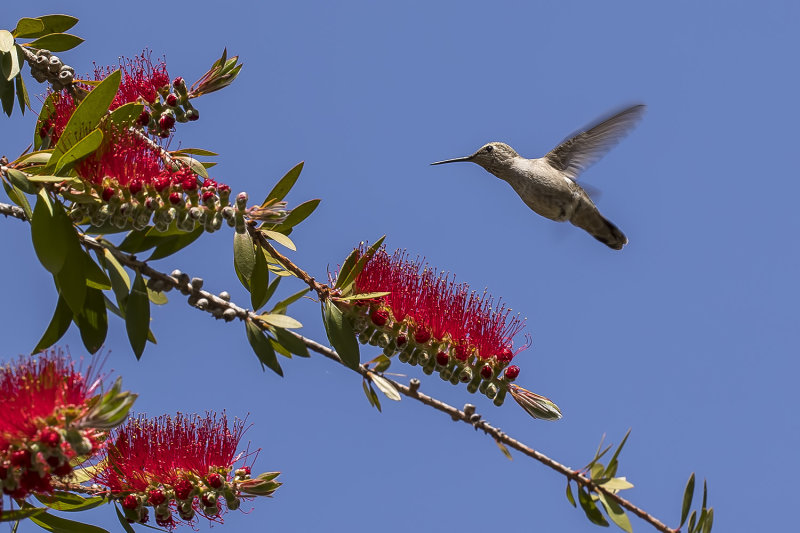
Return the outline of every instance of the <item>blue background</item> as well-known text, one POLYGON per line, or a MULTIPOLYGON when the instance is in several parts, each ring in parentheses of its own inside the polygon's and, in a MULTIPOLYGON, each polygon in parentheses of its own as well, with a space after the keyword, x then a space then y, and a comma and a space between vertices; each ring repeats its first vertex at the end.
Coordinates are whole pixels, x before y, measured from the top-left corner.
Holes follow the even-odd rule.
MULTIPOLYGON (((788 531, 797 520, 791 507, 800 441, 796 393, 798 366, 798 136, 798 3, 674 2, 659 6, 630 2, 553 2, 247 3, 230 1, 178 3, 39 2, 4 6, 2 26, 11 29, 18 18, 67 11, 82 20, 73 30, 88 42, 60 56, 80 73, 150 49, 166 56, 170 75, 197 79, 226 46, 246 64, 232 88, 197 100, 201 121, 180 127, 173 145, 209 148, 221 154, 212 176, 258 201, 289 168, 305 159, 305 170, 288 199, 292 204, 321 197, 319 211, 291 235, 300 249, 290 256, 321 279, 360 241, 387 235, 388 248, 405 248, 480 290, 485 286, 527 318, 534 345, 514 360, 523 370, 517 383, 553 398, 565 414, 559 423, 533 421, 511 401, 502 407, 426 375, 421 390, 459 406, 472 401, 489 421, 565 464, 580 468, 590 459, 602 434, 615 443, 632 427, 619 469, 636 487, 623 495, 674 527, 678 521, 682 491, 691 471, 708 480, 717 531, 788 531), (430 161, 466 155, 490 140, 506 141, 527 157, 541 157, 568 134, 617 106, 644 101, 649 111, 637 129, 582 177, 582 182, 603 190, 597 205, 631 240, 621 253, 608 249, 577 228, 548 221, 531 212, 508 186, 474 165, 427 166, 430 161)), ((268 529, 276 531, 589 531, 595 528, 564 500, 564 478, 517 453, 510 463, 491 440, 413 401, 385 402, 383 415, 368 406, 357 376, 323 358, 281 360, 287 377, 262 372, 245 338, 243 324, 214 321, 171 292, 169 304, 154 311, 153 328, 158 340, 137 363, 129 349, 122 321, 112 320, 106 347, 112 351, 106 367, 141 395, 136 410, 154 414, 226 409, 254 424, 245 437, 262 450, 255 471, 281 470, 284 483, 273 500, 259 500, 225 516, 225 531, 268 529)), ((53 283, 32 252, 28 226, 12 219, 2 222, 4 304, 0 309, 5 358, 29 351, 45 329, 55 304, 53 283)), ((228 290, 241 306, 250 301, 233 273, 230 230, 202 237, 192 248, 152 265, 167 272, 177 268, 204 278, 210 291, 228 290)), ((30 143, 34 114, 18 115, 0 127, 0 151, 13 158, 30 143)), ((317 304, 305 300, 291 309, 308 337, 325 340, 317 304)), ((118 530, 112 509, 104 508, 72 517, 118 530)), ((63 340, 76 358, 85 352, 74 327, 63 340)), ((391 370, 417 376, 418 370, 396 363, 391 370)), ((635 531, 651 528, 632 517, 635 531)), ((31 80, 31 93, 44 92, 31 80)))

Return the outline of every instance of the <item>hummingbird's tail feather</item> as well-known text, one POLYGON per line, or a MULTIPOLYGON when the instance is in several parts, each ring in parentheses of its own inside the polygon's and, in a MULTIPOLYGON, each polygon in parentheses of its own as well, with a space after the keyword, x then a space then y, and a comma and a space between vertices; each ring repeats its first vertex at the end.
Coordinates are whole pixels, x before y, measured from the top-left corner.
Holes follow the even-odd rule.
POLYGON ((572 224, 583 229, 592 235, 596 239, 611 248, 617 250, 621 250, 624 245, 628 243, 628 239, 620 229, 600 214, 598 210, 592 205, 581 203, 573 214, 570 220, 572 224))

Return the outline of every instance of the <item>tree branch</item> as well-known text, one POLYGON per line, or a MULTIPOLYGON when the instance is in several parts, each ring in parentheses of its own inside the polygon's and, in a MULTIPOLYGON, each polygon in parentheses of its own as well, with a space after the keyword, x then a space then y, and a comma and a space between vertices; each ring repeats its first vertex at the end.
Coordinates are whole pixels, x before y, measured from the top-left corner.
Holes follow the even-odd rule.
MULTIPOLYGON (((514 438, 482 419, 470 403, 461 410, 426 394, 419 392, 419 380, 412 379, 408 386, 384 377, 402 394, 447 415, 454 421, 461 421, 471 425, 496 441, 519 451, 582 486, 602 494, 664 533, 679 533, 679 528, 673 529, 615 492, 595 483, 579 471, 571 469, 514 438)), ((88 247, 99 251, 108 250, 121 263, 162 284, 164 290, 175 288, 189 296, 190 305, 228 321, 237 318, 250 321, 266 332, 270 328, 257 314, 230 301, 225 292, 215 295, 202 289, 202 278, 189 279, 188 275, 176 270, 170 275, 151 268, 146 262, 138 260, 134 255, 122 252, 103 239, 96 239, 79 233, 80 241, 88 247), (200 305, 202 299, 207 301, 200 305)), ((261 236, 258 242, 264 247, 289 270, 305 274, 307 279, 300 278, 319 292, 315 285, 326 288, 329 294, 330 289, 316 282, 307 274, 278 252, 261 236)), ((333 350, 301 335, 289 331, 311 350, 345 366, 338 354, 333 350)), ((21 209, 7 204, 0 203, 0 214, 17 218, 21 220, 27 220, 21 209)), ((353 370, 366 378, 370 372, 363 364, 353 370)))

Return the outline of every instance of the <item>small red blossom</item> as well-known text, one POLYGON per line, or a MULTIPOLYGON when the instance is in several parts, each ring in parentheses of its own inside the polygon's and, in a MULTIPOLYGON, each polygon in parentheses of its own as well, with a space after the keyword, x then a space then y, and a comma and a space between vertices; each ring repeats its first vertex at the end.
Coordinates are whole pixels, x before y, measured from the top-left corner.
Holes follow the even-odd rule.
POLYGON ((389 318, 389 313, 384 309, 378 309, 374 310, 371 314, 370 317, 373 323, 378 326, 384 326, 387 322, 389 318))
POLYGON ((172 192, 174 193, 170 193, 169 198, 170 203, 174 205, 177 205, 183 202, 183 197, 180 193, 176 192, 172 192))
POLYGON ((171 107, 175 107, 179 104, 177 96, 174 93, 170 93, 165 100, 166 104, 171 107))
POLYGON ((133 510, 139 508, 139 502, 135 495, 129 494, 123 498, 121 504, 124 509, 133 510))
POLYGON ((159 119, 159 126, 164 130, 170 130, 175 124, 176 120, 174 115, 170 113, 163 113, 159 119))
POLYGON ((160 504, 166 501, 166 497, 163 491, 159 489, 155 489, 148 492, 148 499, 149 503, 155 506, 160 504))
POLYGON ((449 356, 446 352, 440 351, 439 351, 436 356, 436 362, 440 365, 444 366, 448 364, 449 360, 449 356))
POLYGON ((493 370, 491 366, 487 364, 482 367, 480 371, 481 376, 485 379, 489 379, 491 378, 493 374, 493 370))
POLYGON ((505 376, 508 380, 513 380, 517 378, 520 372, 520 368, 519 367, 515 365, 510 365, 512 366, 507 367, 504 372, 505 376))

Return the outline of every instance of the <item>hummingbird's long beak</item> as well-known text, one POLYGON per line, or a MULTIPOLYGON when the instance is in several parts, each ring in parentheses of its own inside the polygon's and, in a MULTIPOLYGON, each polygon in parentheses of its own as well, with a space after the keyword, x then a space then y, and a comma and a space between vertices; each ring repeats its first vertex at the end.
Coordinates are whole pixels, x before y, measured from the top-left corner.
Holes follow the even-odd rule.
POLYGON ((460 162, 467 162, 471 161, 473 156, 472 155, 470 156, 463 157, 434 162, 430 164, 433 165, 438 165, 447 163, 460 162))

